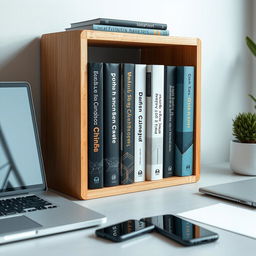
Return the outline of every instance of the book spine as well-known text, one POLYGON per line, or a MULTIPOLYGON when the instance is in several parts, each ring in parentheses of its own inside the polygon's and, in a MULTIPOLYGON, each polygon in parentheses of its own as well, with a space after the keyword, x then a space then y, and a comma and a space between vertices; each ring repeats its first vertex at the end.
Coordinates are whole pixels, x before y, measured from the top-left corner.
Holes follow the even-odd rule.
POLYGON ((147 86, 146 90, 147 102, 147 134, 146 167, 146 176, 147 180, 158 180, 163 178, 163 122, 164 114, 163 116, 164 104, 164 65, 148 65, 147 68, 147 86))
POLYGON ((89 63, 89 69, 88 74, 89 78, 88 85, 88 111, 89 115, 88 126, 88 144, 89 170, 88 185, 89 189, 103 188, 103 63, 89 63))
POLYGON ((167 24, 157 23, 145 22, 135 21, 125 20, 109 19, 101 18, 100 20, 100 24, 103 25, 121 26, 126 27, 133 27, 140 28, 153 29, 166 30, 167 28, 167 24))
POLYGON ((176 98, 177 102, 176 107, 176 121, 175 156, 175 174, 178 176, 187 176, 192 175, 193 165, 193 137, 194 105, 194 66, 182 66, 177 68, 177 75, 176 98))
POLYGON ((174 142, 175 134, 175 97, 176 75, 176 66, 165 66, 165 83, 164 87, 165 93, 164 103, 165 107, 164 116, 164 140, 163 155, 164 153, 163 160, 163 177, 165 178, 170 177, 174 175, 174 171, 175 145, 175 140, 174 142))
POLYGON ((104 126, 104 187, 119 185, 120 156, 120 64, 110 63, 104 63, 104 126))
POLYGON ((169 35, 169 31, 167 30, 158 30, 154 29, 138 28, 130 27, 116 26, 102 25, 94 24, 90 27, 94 30, 105 31, 111 32, 130 33, 144 34, 151 35, 156 35, 167 36, 169 35))
POLYGON ((121 184, 130 184, 134 182, 134 100, 135 94, 134 96, 135 84, 135 64, 123 64, 123 106, 123 116, 122 123, 123 121, 122 130, 123 135, 122 138, 122 147, 121 168, 121 184))
POLYGON ((142 64, 136 64, 135 67, 135 124, 134 147, 134 171, 135 175, 134 180, 136 182, 140 182, 145 181, 145 169, 146 159, 145 154, 146 154, 145 150, 146 138, 146 65, 142 64))

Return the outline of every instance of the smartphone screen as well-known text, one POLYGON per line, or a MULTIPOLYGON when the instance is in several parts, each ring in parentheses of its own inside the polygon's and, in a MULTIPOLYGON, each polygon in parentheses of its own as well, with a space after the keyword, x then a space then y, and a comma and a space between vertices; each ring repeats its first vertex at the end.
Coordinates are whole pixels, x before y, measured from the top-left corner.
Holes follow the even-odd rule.
POLYGON ((205 243, 213 241, 218 239, 218 234, 199 226, 192 223, 188 221, 173 215, 163 215, 159 216, 152 217, 141 219, 147 223, 150 223, 154 225, 156 230, 163 235, 172 239, 184 245, 193 245, 205 243))
POLYGON ((116 242, 120 242, 134 237, 140 235, 144 233, 148 233, 154 229, 154 225, 152 224, 137 220, 129 220, 110 226, 96 230, 96 235, 116 242))

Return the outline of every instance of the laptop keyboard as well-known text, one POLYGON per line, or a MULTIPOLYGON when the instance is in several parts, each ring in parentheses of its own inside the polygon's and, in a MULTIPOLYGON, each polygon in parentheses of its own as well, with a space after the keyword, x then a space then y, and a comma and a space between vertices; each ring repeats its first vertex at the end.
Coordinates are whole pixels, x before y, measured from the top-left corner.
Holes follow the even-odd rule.
POLYGON ((35 211, 48 209, 52 208, 56 208, 57 206, 41 198, 34 195, 30 195, 32 196, 27 196, 0 200, 0 216, 4 216, 22 213, 32 212, 35 211))

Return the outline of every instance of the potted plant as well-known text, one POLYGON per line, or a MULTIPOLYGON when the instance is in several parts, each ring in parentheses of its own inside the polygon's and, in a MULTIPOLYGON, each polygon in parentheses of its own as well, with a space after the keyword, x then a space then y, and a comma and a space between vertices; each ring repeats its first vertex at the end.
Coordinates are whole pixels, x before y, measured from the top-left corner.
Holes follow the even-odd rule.
MULTIPOLYGON (((240 174, 247 175, 256 175, 256 113, 239 113, 233 121, 233 135, 236 140, 231 141, 230 152, 230 166, 233 171, 240 174)), ((246 37, 246 41, 249 48, 255 57, 256 55, 256 44, 248 37, 246 37)), ((256 98, 250 94, 249 96, 256 104, 256 98)))
POLYGON ((231 141, 230 154, 230 166, 233 171, 240 174, 247 175, 256 175, 256 113, 239 113, 233 121, 233 134, 236 140, 231 141))

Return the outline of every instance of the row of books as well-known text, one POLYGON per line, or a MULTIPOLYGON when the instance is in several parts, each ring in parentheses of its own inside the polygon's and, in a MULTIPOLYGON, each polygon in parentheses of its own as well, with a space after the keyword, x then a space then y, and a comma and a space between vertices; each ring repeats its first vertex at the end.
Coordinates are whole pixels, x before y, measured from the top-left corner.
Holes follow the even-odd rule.
POLYGON ((89 63, 88 72, 88 100, 89 118, 88 122, 89 164, 89 177, 88 184, 90 189, 140 182, 147 180, 156 180, 173 176, 188 176, 192 174, 193 164, 193 134, 194 90, 194 66, 173 66, 120 63, 89 63))
POLYGON ((66 30, 93 30, 113 32, 130 33, 144 34, 153 35, 158 35, 167 36, 169 35, 169 31, 167 29, 167 24, 147 22, 134 21, 130 20, 123 20, 104 18, 99 18, 91 20, 90 20, 73 23, 71 23, 71 27, 70 28, 66 28, 66 30))

